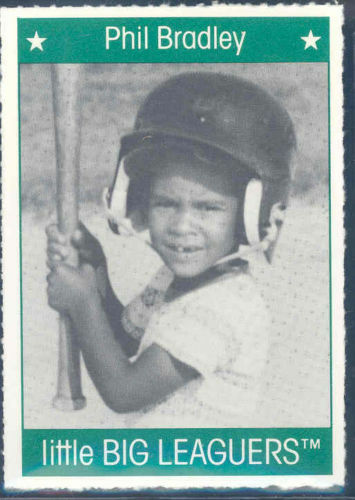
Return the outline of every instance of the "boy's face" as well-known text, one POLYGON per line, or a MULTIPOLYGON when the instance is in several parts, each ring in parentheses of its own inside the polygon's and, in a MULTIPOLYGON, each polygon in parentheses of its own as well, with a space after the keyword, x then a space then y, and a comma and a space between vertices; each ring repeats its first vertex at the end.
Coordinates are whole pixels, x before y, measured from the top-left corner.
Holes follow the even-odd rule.
POLYGON ((235 182, 230 174, 225 173, 208 165, 201 165, 194 161, 192 165, 176 160, 171 160, 153 179, 149 204, 148 219, 148 225, 153 246, 166 264, 176 276, 184 278, 196 276, 209 268, 221 258, 231 252, 236 246, 236 232, 238 201, 235 192, 235 182))

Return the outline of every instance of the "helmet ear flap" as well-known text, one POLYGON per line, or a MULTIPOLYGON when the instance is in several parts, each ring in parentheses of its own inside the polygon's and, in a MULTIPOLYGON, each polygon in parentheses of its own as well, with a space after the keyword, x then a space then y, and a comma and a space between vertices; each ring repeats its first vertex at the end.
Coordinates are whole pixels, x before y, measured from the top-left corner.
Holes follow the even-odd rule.
POLYGON ((113 185, 111 189, 111 193, 110 206, 111 210, 115 213, 118 218, 125 218, 127 215, 127 198, 130 182, 129 178, 125 171, 124 164, 124 160, 122 159, 119 164, 117 174, 115 177, 113 185))
POLYGON ((271 262, 273 253, 285 215, 286 201, 280 201, 276 202, 271 206, 266 203, 269 194, 266 185, 259 179, 253 178, 248 183, 245 191, 243 216, 244 226, 244 230, 247 242, 250 247, 254 247, 261 246, 267 260, 271 262))
POLYGON ((260 179, 252 178, 248 183, 245 190, 244 201, 243 214, 244 230, 247 241, 250 246, 258 245, 260 242, 260 234, 259 230, 260 212, 261 203, 263 192, 263 186, 260 179))
MULTIPOLYGON (((146 222, 145 217, 141 208, 144 196, 147 190, 146 182, 142 181, 132 180, 127 174, 125 168, 125 158, 119 160, 112 186, 104 191, 103 201, 104 207, 110 228, 115 234, 132 235, 136 235, 137 232, 147 232, 146 222)), ((149 238, 147 234, 143 234, 143 238, 149 243, 149 238)))

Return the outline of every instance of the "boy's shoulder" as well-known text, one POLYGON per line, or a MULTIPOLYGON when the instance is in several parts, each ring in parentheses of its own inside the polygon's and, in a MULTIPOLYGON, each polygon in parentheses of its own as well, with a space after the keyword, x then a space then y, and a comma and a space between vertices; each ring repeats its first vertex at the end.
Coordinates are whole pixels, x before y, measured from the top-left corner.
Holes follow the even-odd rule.
POLYGON ((206 287, 209 295, 214 297, 216 303, 220 303, 221 307, 225 307, 228 303, 233 307, 241 308, 245 306, 246 311, 251 310, 264 305, 263 299, 261 295, 260 289, 252 274, 246 269, 235 269, 228 272, 213 282, 210 287, 206 287))
POLYGON ((177 307, 182 304, 186 307, 190 305, 194 307, 199 307, 206 310, 212 310, 218 316, 223 316, 238 317, 240 312, 246 317, 252 315, 267 315, 266 307, 261 292, 257 283, 249 272, 247 268, 241 267, 228 270, 208 280, 193 288, 171 302, 170 307, 177 307))

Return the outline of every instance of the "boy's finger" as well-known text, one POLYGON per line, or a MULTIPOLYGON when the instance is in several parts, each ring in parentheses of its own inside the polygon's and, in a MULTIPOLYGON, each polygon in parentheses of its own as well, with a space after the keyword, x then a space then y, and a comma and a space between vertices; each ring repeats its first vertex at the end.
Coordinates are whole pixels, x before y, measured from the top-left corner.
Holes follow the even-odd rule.
POLYGON ((73 234, 72 237, 72 241, 75 245, 75 243, 82 244, 87 244, 91 242, 96 240, 94 236, 93 236, 82 222, 79 222, 79 226, 73 234))
POLYGON ((54 262, 58 262, 56 263, 62 262, 63 259, 62 258, 59 254, 55 253, 50 253, 48 254, 49 260, 50 260, 54 262))
POLYGON ((93 252, 89 249, 83 247, 78 249, 78 253, 81 260, 92 261, 93 259, 93 252))
POLYGON ((79 221, 79 226, 77 230, 73 233, 72 239, 73 243, 78 242, 78 244, 86 244, 84 245, 96 243, 96 239, 81 221, 79 221))
POLYGON ((71 239, 73 246, 75 246, 77 248, 84 244, 85 239, 84 235, 80 229, 77 229, 73 234, 71 239))
MULTIPOLYGON (((49 270, 55 270, 55 266, 56 264, 52 261, 48 259, 46 262, 46 264, 49 270)), ((48 280, 48 275, 47 277, 47 282, 48 280)))
POLYGON ((46 227, 46 232, 48 239, 55 241, 62 244, 67 244, 68 242, 67 236, 61 233, 58 229, 58 228, 56 224, 50 224, 50 225, 46 227))
POLYGON ((54 268, 58 266, 59 264, 63 263, 63 259, 59 256, 56 254, 49 254, 47 257, 47 264, 50 268, 54 268))
POLYGON ((47 246, 47 253, 52 254, 57 254, 63 258, 67 258, 70 252, 68 247, 64 245, 58 244, 57 242, 51 241, 50 241, 47 246))
POLYGON ((47 235, 50 235, 54 230, 55 232, 55 228, 57 228, 57 224, 53 223, 50 224, 49 224, 45 227, 45 231, 47 235))
POLYGON ((54 275, 53 271, 52 273, 51 271, 46 277, 46 278, 48 285, 51 285, 53 281, 54 275))
POLYGON ((46 263, 47 267, 52 270, 54 270, 58 268, 58 266, 62 264, 63 260, 58 255, 54 254, 52 255, 48 255, 48 257, 46 263))

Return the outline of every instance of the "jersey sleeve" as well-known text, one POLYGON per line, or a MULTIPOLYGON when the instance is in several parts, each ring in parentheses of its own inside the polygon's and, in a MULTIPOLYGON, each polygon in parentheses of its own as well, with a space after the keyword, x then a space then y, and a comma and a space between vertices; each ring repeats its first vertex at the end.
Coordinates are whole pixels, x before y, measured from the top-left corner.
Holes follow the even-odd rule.
POLYGON ((142 309, 141 298, 138 296, 129 303, 124 309, 122 313, 121 319, 121 323, 125 332, 131 337, 139 342, 141 340, 144 334, 146 323, 144 312, 142 309))
POLYGON ((146 327, 155 309, 162 303, 165 292, 171 280, 171 275, 165 266, 163 266, 158 271, 150 282, 141 293, 132 300, 124 309, 121 318, 122 325, 126 333, 136 340, 140 341, 144 335, 146 327))

